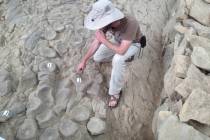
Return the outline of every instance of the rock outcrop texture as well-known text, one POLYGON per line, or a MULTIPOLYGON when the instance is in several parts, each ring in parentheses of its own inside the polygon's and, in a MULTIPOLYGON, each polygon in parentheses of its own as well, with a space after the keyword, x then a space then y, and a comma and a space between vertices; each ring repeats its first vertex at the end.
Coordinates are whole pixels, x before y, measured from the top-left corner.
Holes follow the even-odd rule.
POLYGON ((153 131, 157 140, 177 140, 181 139, 188 140, 210 140, 210 116, 209 112, 210 88, 210 26, 210 1, 204 0, 179 0, 171 11, 170 18, 163 31, 164 57, 165 74, 164 79, 164 87, 162 91, 162 100, 160 106, 156 111, 153 120, 153 131))
POLYGON ((144 50, 143 57, 128 63, 126 84, 118 108, 110 110, 107 106, 107 94, 111 68, 111 63, 99 64, 90 59, 85 72, 81 75, 76 74, 75 68, 87 50, 88 44, 94 34, 83 27, 83 19, 89 11, 94 0, 0 0, 0 125, 0 136, 8 140, 133 140, 146 140, 183 139, 208 140, 210 135, 209 130, 210 121, 209 104, 210 79, 209 75, 210 67, 209 63, 210 51, 210 4, 209 0, 117 0, 113 1, 117 7, 123 11, 136 17, 143 33, 147 36, 147 46, 144 50), (162 104, 158 107, 160 99, 162 104))

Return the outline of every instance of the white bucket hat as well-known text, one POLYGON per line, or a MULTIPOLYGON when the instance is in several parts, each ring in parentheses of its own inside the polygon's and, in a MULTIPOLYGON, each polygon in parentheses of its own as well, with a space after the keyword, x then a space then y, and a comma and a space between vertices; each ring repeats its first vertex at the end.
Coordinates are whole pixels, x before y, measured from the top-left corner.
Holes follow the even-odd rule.
POLYGON ((84 24, 87 29, 94 30, 100 29, 111 23, 120 19, 124 18, 124 15, 119 9, 115 8, 111 1, 107 0, 99 0, 93 4, 92 9, 85 19, 84 24))

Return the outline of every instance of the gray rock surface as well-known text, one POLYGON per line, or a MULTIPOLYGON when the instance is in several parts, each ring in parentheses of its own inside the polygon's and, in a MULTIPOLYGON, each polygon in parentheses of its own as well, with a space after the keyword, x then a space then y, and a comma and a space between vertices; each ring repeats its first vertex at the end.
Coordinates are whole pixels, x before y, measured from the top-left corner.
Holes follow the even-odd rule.
POLYGON ((168 68, 164 77, 164 90, 162 90, 160 107, 157 109, 153 119, 153 131, 157 140, 178 140, 182 139, 197 140, 205 140, 209 139, 209 113, 208 104, 210 87, 209 68, 209 43, 210 23, 209 16, 210 6, 208 1, 204 0, 190 0, 182 1, 178 0, 176 4, 175 9, 171 9, 169 20, 172 26, 167 26, 163 31, 163 44, 165 52, 163 50, 164 60, 164 66, 168 68), (167 50, 175 50, 169 54, 167 51, 167 50), (171 62, 169 64, 167 59, 167 58, 171 58, 171 62), (159 111, 161 110, 168 110, 166 111, 159 111), (176 20, 173 18, 176 17, 176 20))
POLYGON ((92 103, 93 111, 95 112, 95 116, 98 117, 102 118, 106 118, 106 113, 107 109, 106 111, 106 105, 104 101, 97 99, 93 100, 92 103))
POLYGON ((176 55, 175 58, 175 64, 176 62, 175 67, 176 78, 177 77, 182 78, 186 78, 187 71, 190 64, 190 57, 188 56, 180 55, 176 55))
POLYGON ((198 47, 194 48, 191 58, 192 59, 192 63, 198 67, 205 70, 210 71, 210 60, 209 62, 210 58, 210 47, 206 48, 201 47, 198 47))
POLYGON ((209 86, 208 81, 209 81, 207 77, 206 79, 204 74, 200 72, 200 70, 193 65, 191 65, 189 69, 187 74, 188 76, 185 80, 178 85, 177 86, 175 89, 175 91, 181 95, 182 97, 186 99, 191 93, 193 90, 193 89, 197 88, 201 88, 206 91, 208 91, 210 87, 209 86))
POLYGON ((8 94, 12 91, 12 85, 10 80, 6 80, 6 81, 1 82, 0 89, 0 96, 4 96, 8 94))
POLYGON ((53 49, 48 47, 49 46, 41 46, 43 47, 39 47, 38 50, 40 55, 44 57, 51 58, 56 57, 56 53, 53 49))
POLYGON ((53 27, 53 29, 57 32, 62 32, 65 28, 65 26, 60 22, 56 22, 52 25, 53 27))
POLYGON ((42 100, 42 102, 48 106, 50 106, 54 105, 54 96, 53 98, 54 93, 53 89, 49 86, 45 85, 42 85, 38 87, 37 92, 37 97, 42 100))
POLYGON ((54 111, 58 114, 62 112, 60 111, 64 111, 66 109, 68 101, 69 101, 71 94, 71 93, 70 89, 66 88, 62 88, 64 89, 61 89, 57 92, 55 96, 56 104, 54 107, 54 111))
POLYGON ((60 56, 63 56, 68 50, 67 44, 65 44, 60 41, 55 43, 52 45, 56 48, 55 49, 60 56))
POLYGON ((185 9, 186 3, 185 1, 177 1, 177 8, 176 17, 178 20, 185 19, 187 18, 187 14, 188 14, 187 10, 185 9))
POLYGON ((6 72, 8 71, 2 69, 0 72, 0 84, 1 82, 0 87, 0 96, 4 96, 10 93, 11 91, 12 93, 12 84, 11 77, 9 73, 10 72, 6 72))
POLYGON ((45 129, 45 130, 41 136, 40 135, 40 140, 60 140, 60 135, 57 129, 55 128, 49 128, 45 129))
POLYGON ((65 119, 61 120, 61 121, 59 125, 59 130, 62 135, 67 138, 69 138, 75 135, 75 134, 78 130, 79 128, 78 124, 74 122, 69 119, 65 119))
MULTIPOLYGON (((163 116, 162 119, 162 124, 159 129, 158 132, 159 130, 158 136, 158 140, 177 140, 181 139, 190 140, 209 140, 210 138, 205 135, 204 135, 198 131, 193 128, 193 127, 183 123, 179 122, 178 118, 176 116, 169 114, 165 114, 164 118, 163 116)), ((164 112, 160 112, 159 115, 164 115, 164 112)))
POLYGON ((27 116, 31 115, 35 115, 41 113, 42 107, 43 107, 43 103, 39 98, 34 95, 34 93, 32 93, 29 97, 29 102, 27 108, 27 116))
POLYGON ((55 83, 53 81, 57 80, 55 78, 55 74, 51 73, 47 70, 50 70, 45 67, 46 68, 42 69, 43 71, 38 72, 38 80, 41 81, 48 81, 52 83, 55 83))
POLYGON ((91 113, 89 109, 90 108, 88 108, 85 106, 76 106, 78 107, 73 108, 71 113, 74 120, 80 122, 87 121, 90 117, 90 113, 91 113))
POLYGON ((101 88, 99 84, 97 83, 93 83, 89 89, 87 91, 88 94, 93 95, 99 95, 100 94, 100 90, 101 88))
POLYGON ((210 3, 210 0, 203 0, 207 3, 210 3))
POLYGON ((200 36, 192 35, 189 41, 190 43, 193 48, 198 47, 200 47, 209 48, 210 44, 210 39, 200 36))
POLYGON ((31 119, 25 119, 24 123, 18 128, 17 134, 17 138, 20 139, 25 140, 29 140, 36 139, 37 135, 37 126, 35 120, 31 119))
POLYGON ((185 53, 185 51, 187 47, 187 39, 184 37, 182 40, 181 39, 179 43, 179 39, 176 43, 175 41, 174 50, 174 54, 179 55, 184 55, 185 53))
POLYGON ((30 50, 31 51, 36 47, 37 43, 41 38, 42 32, 38 30, 34 30, 34 32, 32 32, 28 35, 23 37, 25 38, 25 40, 24 45, 26 50, 30 50))
POLYGON ((174 93, 174 88, 171 87, 176 87, 177 84, 176 81, 175 68, 174 70, 175 65, 173 63, 172 66, 169 68, 164 77, 164 90, 167 94, 168 97, 171 97, 174 93))
POLYGON ((98 118, 94 117, 92 118, 91 118, 87 124, 87 127, 91 134, 94 135, 99 135, 104 133, 106 129, 106 125, 104 121, 98 118))
POLYGON ((209 106, 210 95, 206 92, 201 89, 197 89, 193 90, 189 97, 184 104, 179 116, 180 116, 180 120, 184 122, 191 120, 195 120, 201 123, 205 124, 210 125, 210 117, 209 106))
POLYGON ((55 39, 55 38, 57 34, 52 27, 48 26, 47 26, 44 31, 44 36, 46 40, 51 40, 55 39))
POLYGON ((27 68, 29 69, 25 69, 25 71, 24 71, 22 76, 20 80, 19 89, 20 92, 23 92, 28 89, 35 87, 37 84, 38 83, 37 78, 35 73, 30 70, 32 69, 27 68))
POLYGON ((198 34, 200 36, 205 37, 210 39, 210 29, 208 27, 204 26, 197 22, 192 19, 185 19, 187 20, 183 20, 183 25, 187 27, 191 27, 195 29, 195 30, 198 34))
POLYGON ((37 119, 40 128, 45 128, 50 127, 55 119, 55 115, 52 110, 46 110, 40 114, 36 116, 36 121, 37 119))
POLYGON ((191 16, 204 25, 209 26, 210 26, 210 21, 209 17, 210 13, 210 8, 208 4, 207 4, 202 0, 192 0, 192 4, 191 6, 189 15, 191 16))

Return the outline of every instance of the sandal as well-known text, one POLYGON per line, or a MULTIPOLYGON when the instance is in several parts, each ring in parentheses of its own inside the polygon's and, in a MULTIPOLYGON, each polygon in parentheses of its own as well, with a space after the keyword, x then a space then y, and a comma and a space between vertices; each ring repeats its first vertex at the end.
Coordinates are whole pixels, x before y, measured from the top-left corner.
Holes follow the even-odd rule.
POLYGON ((132 56, 125 60, 125 62, 132 62, 134 59, 135 55, 132 55, 132 56))
POLYGON ((108 101, 108 106, 111 108, 116 108, 119 102, 121 95, 121 90, 120 93, 115 95, 110 95, 110 97, 108 101), (114 101, 114 106, 113 104, 111 105, 109 104, 113 103, 114 101))

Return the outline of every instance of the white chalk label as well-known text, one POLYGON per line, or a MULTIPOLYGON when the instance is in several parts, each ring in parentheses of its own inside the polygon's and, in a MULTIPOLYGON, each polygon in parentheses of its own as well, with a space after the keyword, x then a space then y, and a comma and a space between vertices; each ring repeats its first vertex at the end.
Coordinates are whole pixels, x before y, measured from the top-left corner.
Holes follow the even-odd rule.
POLYGON ((77 77, 76 81, 77 79, 77 83, 81 83, 81 77, 77 77))
POLYGON ((47 66, 49 68, 53 67, 52 66, 52 63, 48 63, 47 66))

